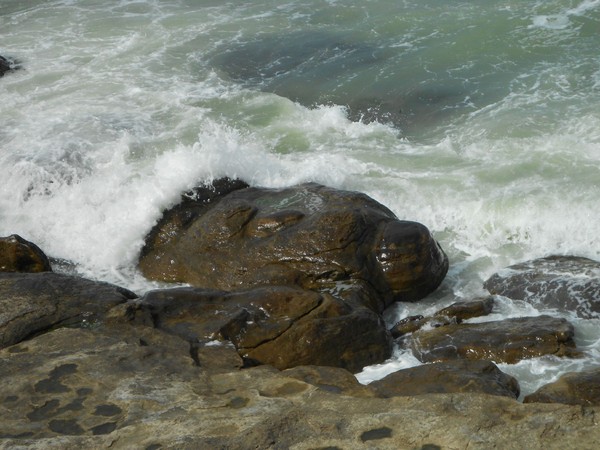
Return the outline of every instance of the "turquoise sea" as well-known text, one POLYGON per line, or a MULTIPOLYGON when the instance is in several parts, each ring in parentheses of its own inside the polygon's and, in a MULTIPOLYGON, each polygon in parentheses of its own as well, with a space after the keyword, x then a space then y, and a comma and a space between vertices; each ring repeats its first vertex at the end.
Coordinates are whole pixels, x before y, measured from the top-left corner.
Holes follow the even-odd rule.
MULTIPOLYGON (((418 221, 430 228, 450 258, 451 270, 439 291, 419 305, 401 305, 389 313, 389 321, 483 294, 482 281, 506 265, 553 254, 585 256, 600 261, 600 0, 444 0, 314 0, 280 1, 152 0, 0 0, 0 55, 16 60, 22 68, 0 78, 0 236, 16 233, 37 243, 47 254, 72 261, 78 274, 123 285, 140 293, 157 286, 137 274, 135 262, 145 236, 165 208, 174 204, 182 191, 219 176, 238 176, 256 186, 280 187, 308 181, 365 192, 392 209, 399 218, 418 221)), ((525 393, 567 371, 600 364, 600 321, 570 318, 576 323, 578 344, 588 355, 581 360, 537 359, 501 368, 518 376, 525 393)), ((392 361, 358 374, 363 382, 417 362, 399 348, 392 361)), ((527 305, 500 304, 493 318, 544 313, 527 305)))

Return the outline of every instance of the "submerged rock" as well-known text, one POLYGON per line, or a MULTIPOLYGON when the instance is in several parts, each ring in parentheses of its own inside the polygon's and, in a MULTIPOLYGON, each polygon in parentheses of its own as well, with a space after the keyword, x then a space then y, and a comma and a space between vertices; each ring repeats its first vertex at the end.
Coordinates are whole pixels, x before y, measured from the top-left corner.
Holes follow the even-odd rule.
POLYGON ((600 263, 586 258, 570 256, 552 256, 526 262, 511 266, 495 274, 486 281, 484 286, 490 293, 504 296, 514 300, 523 300, 537 307, 557 309, 561 312, 568 313, 575 312, 580 318, 600 318, 600 263))
POLYGON ((6 73, 15 70, 19 68, 19 65, 17 64, 13 61, 2 56, 0 56, 0 77, 1 77, 6 73))
POLYGON ((422 329, 412 334, 411 343, 413 354, 422 362, 442 361, 460 358, 475 360, 492 360, 498 363, 514 363, 522 359, 531 358, 549 354, 559 356, 577 356, 573 326, 564 319, 559 319, 547 316, 515 318, 492 322, 476 323, 454 324, 428 330, 422 329))
POLYGON ((519 385, 516 379, 500 371, 496 365, 489 361, 454 360, 450 361, 433 363, 407 369, 400 370, 391 374, 380 380, 372 382, 369 386, 379 394, 385 397, 419 395, 433 393, 442 393, 475 392, 518 398, 520 391, 519 385))
POLYGON ((312 182, 285 189, 237 188, 224 190, 225 195, 211 195, 208 200, 201 194, 177 207, 177 213, 167 212, 163 221, 150 234, 139 261, 139 267, 145 276, 155 280, 183 282, 211 289, 232 290, 261 285, 294 285, 306 289, 336 291, 349 286, 362 291, 363 300, 378 313, 395 301, 412 301, 420 299, 436 289, 448 270, 448 259, 426 227, 418 223, 398 220, 387 208, 363 194, 329 188, 312 182))
POLYGON ((36 245, 24 239, 18 235, 14 234, 7 237, 0 237, 0 272, 43 272, 52 270, 49 260, 42 250, 36 245))
POLYGON ((535 392, 525 397, 523 402, 528 403, 538 402, 545 403, 561 403, 575 405, 588 405, 600 406, 600 368, 586 371, 574 373, 569 373, 562 376, 555 382, 543 386, 535 392))
POLYGON ((365 306, 353 306, 333 296, 291 287, 270 286, 235 292, 227 292, 193 288, 185 288, 151 291, 138 302, 131 321, 142 321, 145 313, 150 314, 155 327, 193 342, 203 342, 215 340, 232 342, 247 364, 269 364, 280 369, 303 365, 317 365, 343 367, 355 373, 365 366, 385 360, 391 353, 390 337, 381 318, 365 306))

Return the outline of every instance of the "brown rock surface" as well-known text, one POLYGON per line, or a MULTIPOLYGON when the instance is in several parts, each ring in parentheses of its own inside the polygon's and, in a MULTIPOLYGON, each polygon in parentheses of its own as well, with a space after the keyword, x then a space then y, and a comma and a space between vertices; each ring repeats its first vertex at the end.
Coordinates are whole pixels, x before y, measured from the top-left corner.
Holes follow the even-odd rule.
POLYGON ((39 247, 17 235, 13 235, 0 238, 0 272, 40 272, 51 271, 50 263, 47 257, 39 247))
POLYGON ((547 403, 561 403, 575 405, 589 405, 600 406, 600 369, 595 369, 582 372, 569 373, 562 376, 555 382, 543 386, 535 392, 525 397, 523 402, 528 403, 538 402, 547 403))
POLYGON ((189 343, 150 327, 115 326, 95 329, 59 329, 0 351, 0 448, 57 449, 103 448, 120 449, 283 449, 303 450, 321 448, 364 449, 411 449, 432 448, 455 449, 561 449, 575 446, 579 449, 595 449, 600 438, 597 416, 600 408, 552 404, 521 404, 510 398, 480 394, 439 394, 385 399, 350 395, 320 388, 265 366, 242 370, 222 368, 212 371, 209 366, 196 365, 189 354, 189 343))
POLYGON ((477 323, 454 324, 428 330, 422 329, 412 334, 411 344, 414 355, 422 362, 441 361, 462 358, 474 360, 483 359, 512 364, 522 359, 550 354, 558 356, 576 356, 573 326, 565 320, 546 316, 516 318, 490 322, 477 323))
POLYGON ((519 384, 515 378, 500 371, 495 364, 489 361, 456 360, 427 364, 397 371, 380 380, 372 382, 369 386, 383 397, 408 396, 435 393, 456 393, 463 392, 482 393, 518 398, 520 391, 519 384))
POLYGON ((368 306, 380 313, 395 300, 418 300, 434 290, 445 276, 448 266, 447 258, 426 227, 415 222, 399 221, 390 210, 363 194, 338 190, 311 183, 280 190, 244 187, 225 183, 218 193, 208 190, 208 200, 202 190, 175 208, 175 212, 167 211, 164 218, 150 234, 140 257, 139 266, 144 275, 155 280, 186 282, 196 286, 224 290, 234 290, 259 285, 295 285, 307 289, 335 289, 341 284, 354 284, 364 290, 373 289, 377 295, 363 295, 376 303, 368 306))
POLYGON ((362 305, 352 305, 328 294, 281 286, 269 286, 241 291, 229 292, 192 288, 185 288, 151 291, 136 303, 135 321, 148 322, 143 318, 145 312, 149 312, 156 327, 192 342, 214 340, 228 340, 233 343, 242 357, 250 364, 269 364, 281 369, 302 365, 318 365, 342 367, 354 372, 359 371, 364 366, 385 360, 391 353, 390 337, 381 318, 374 312, 362 305))

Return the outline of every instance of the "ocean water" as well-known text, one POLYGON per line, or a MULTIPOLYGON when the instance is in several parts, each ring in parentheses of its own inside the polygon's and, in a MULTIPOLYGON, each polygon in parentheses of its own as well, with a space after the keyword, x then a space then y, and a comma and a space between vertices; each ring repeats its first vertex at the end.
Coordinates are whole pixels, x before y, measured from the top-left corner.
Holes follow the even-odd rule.
MULTIPOLYGON (((48 255, 72 261, 78 274, 123 285, 140 293, 159 285, 143 279, 134 266, 145 235, 167 207, 176 203, 182 191, 220 176, 237 176, 257 186, 281 187, 309 181, 365 192, 392 209, 400 219, 417 220, 430 228, 450 258, 450 271, 440 290, 417 305, 401 305, 387 313, 389 322, 484 294, 482 282, 497 270, 514 263, 554 254, 600 257, 600 0, 491 1, 377 0, 218 1, 214 0, 0 0, 0 55, 16 60, 23 68, 0 78, 0 236, 16 233, 37 243, 48 255)), ((518 377, 525 394, 567 371, 600 365, 600 321, 570 318, 577 328, 577 343, 587 356, 576 361, 540 358, 500 368, 518 377)), ((400 348, 388 363, 366 368, 357 378, 366 383, 396 369, 419 363, 400 348)), ((492 318, 545 313, 524 304, 500 301, 492 318)))

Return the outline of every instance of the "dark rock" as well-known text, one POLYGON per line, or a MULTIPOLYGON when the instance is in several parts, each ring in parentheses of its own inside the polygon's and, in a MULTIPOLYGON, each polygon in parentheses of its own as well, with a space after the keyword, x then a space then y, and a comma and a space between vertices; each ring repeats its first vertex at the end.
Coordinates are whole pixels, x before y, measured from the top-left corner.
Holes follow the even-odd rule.
POLYGON ((0 77, 1 77, 6 73, 16 70, 20 68, 20 64, 11 59, 0 56, 0 77))
POLYGON ((473 318, 488 315, 492 312, 494 304, 494 300, 492 296, 482 299, 464 302, 457 302, 441 310, 437 311, 434 315, 434 317, 445 317, 453 319, 458 323, 473 318))
POLYGON ((535 392, 523 398, 525 403, 559 403, 575 405, 600 406, 600 369, 594 369, 582 372, 567 373, 558 379, 557 381, 543 386, 535 392))
POLYGON ((573 326, 565 320, 546 316, 507 319, 499 321, 469 324, 455 324, 427 330, 422 329, 412 334, 411 344, 413 353, 421 362, 443 361, 461 358, 475 360, 492 360, 498 363, 514 363, 522 359, 536 357, 548 354, 559 356, 578 356, 575 346, 573 326))
POLYGON ((520 390, 517 380, 499 370, 496 365, 489 361, 454 360, 450 361, 433 363, 398 371, 368 385, 383 397, 422 395, 430 393, 442 393, 475 392, 518 398, 520 390))
POLYGON ((580 318, 600 318, 600 262, 580 257, 566 256, 552 256, 526 262, 511 266, 495 274, 486 281, 484 286, 490 293, 504 296, 514 300, 523 300, 537 307, 557 309, 562 312, 576 312, 580 318))
POLYGON ((202 196, 181 206, 186 212, 164 215, 176 219, 161 222, 158 230, 151 233, 149 243, 140 258, 139 267, 146 277, 157 280, 183 282, 212 289, 233 290, 259 285, 295 285, 306 289, 329 290, 350 284, 375 294, 363 293, 360 297, 377 303, 368 305, 378 313, 395 301, 412 301, 420 299, 434 290, 446 275, 448 259, 425 226, 417 223, 397 220, 391 211, 363 194, 333 189, 310 183, 281 190, 253 188, 239 189, 217 198, 212 197, 208 206, 202 196))
POLYGON ((181 288, 148 292, 139 303, 140 310, 134 311, 134 315, 143 315, 145 311, 149 311, 156 327, 192 342, 216 340, 230 340, 248 364, 269 364, 281 369, 302 365, 318 365, 342 367, 355 372, 367 365, 383 361, 391 354, 390 337, 381 318, 368 308, 358 305, 354 306, 328 294, 288 287, 270 286, 243 291, 227 292, 193 288, 181 288))
POLYGON ((0 272, 38 272, 51 271, 50 263, 47 257, 39 247, 17 235, 13 235, 0 238, 0 272))
POLYGON ((427 323, 428 319, 421 315, 414 315, 402 319, 395 324, 390 330, 391 335, 395 339, 418 330, 427 323))
POLYGON ((63 326, 90 327, 101 321, 109 309, 118 304, 135 297, 135 294, 116 286, 50 272, 24 274, 18 273, 0 273, 0 348, 14 344, 33 335, 46 331, 53 327, 63 326))

